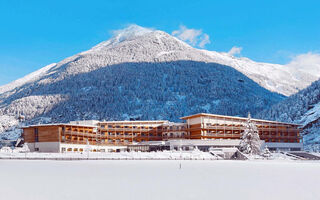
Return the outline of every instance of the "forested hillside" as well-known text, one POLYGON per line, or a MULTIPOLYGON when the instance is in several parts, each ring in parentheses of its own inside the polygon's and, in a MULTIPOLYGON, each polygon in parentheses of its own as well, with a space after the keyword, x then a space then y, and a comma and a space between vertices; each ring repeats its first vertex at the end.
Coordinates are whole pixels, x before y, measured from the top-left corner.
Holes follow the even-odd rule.
POLYGON ((291 96, 285 100, 273 106, 269 109, 267 109, 257 114, 257 117, 262 118, 273 120, 285 121, 289 122, 293 122, 301 124, 304 129, 303 133, 304 135, 304 142, 308 148, 313 149, 315 148, 320 150, 320 113, 320 79, 311 84, 312 85, 296 94, 291 96))

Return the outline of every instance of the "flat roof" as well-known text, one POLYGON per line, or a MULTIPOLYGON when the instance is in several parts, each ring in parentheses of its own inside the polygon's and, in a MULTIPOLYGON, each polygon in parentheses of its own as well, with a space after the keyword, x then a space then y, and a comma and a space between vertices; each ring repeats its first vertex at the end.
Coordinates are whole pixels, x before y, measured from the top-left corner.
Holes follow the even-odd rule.
MULTIPOLYGON (((236 119, 245 120, 248 118, 242 117, 231 116, 223 115, 214 114, 204 113, 198 113, 196 114, 183 117, 179 118, 185 120, 192 118, 200 117, 201 116, 205 116, 221 118, 225 118, 236 119)), ((268 120, 258 119, 252 118, 253 121, 264 122, 272 123, 283 124, 299 126, 301 125, 299 124, 292 123, 282 122, 268 120)))

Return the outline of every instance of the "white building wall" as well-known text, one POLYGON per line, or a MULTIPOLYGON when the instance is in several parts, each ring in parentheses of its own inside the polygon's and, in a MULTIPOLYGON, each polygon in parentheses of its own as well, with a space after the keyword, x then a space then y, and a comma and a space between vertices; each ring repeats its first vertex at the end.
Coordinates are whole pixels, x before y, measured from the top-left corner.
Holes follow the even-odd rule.
POLYGON ((289 151, 293 148, 298 148, 302 150, 303 150, 303 143, 282 143, 272 142, 268 142, 264 144, 269 148, 276 148, 278 150, 289 151))
POLYGON ((37 151, 40 152, 46 152, 50 153, 59 152, 60 147, 59 142, 37 142, 35 143, 27 143, 28 146, 31 152, 37 151))
POLYGON ((31 152, 35 152, 35 151, 39 152, 52 153, 56 153, 63 152, 63 148, 66 152, 80 152, 80 148, 84 151, 88 150, 91 151, 96 150, 97 152, 104 151, 102 152, 107 152, 119 150, 124 150, 128 148, 125 146, 100 146, 92 145, 72 144, 68 144, 56 142, 38 142, 36 143, 26 143, 28 146, 31 152), (68 151, 69 148, 72 151, 68 151))
POLYGON ((126 150, 127 148, 127 146, 105 146, 91 145, 75 144, 71 144, 61 143, 60 146, 60 153, 61 151, 62 153, 64 148, 66 152, 80 152, 80 149, 82 149, 84 153, 84 151, 91 151, 96 150, 97 152, 104 151, 102 152, 107 152, 119 150, 126 150), (70 150, 71 148, 71 151, 67 151, 70 150))
POLYGON ((189 125, 198 124, 202 123, 201 122, 201 118, 199 117, 195 118, 188 119, 189 123, 189 125))

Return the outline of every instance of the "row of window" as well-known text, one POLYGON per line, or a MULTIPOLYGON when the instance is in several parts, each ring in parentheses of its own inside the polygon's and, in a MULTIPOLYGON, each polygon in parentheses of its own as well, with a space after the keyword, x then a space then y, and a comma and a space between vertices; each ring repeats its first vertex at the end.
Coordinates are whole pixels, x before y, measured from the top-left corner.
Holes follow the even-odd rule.
MULTIPOLYGON (((107 128, 124 128, 129 129, 127 128, 138 129, 149 129, 154 127, 142 126, 128 126, 112 125, 108 125, 107 128)), ((162 129, 165 130, 185 130, 186 127, 184 126, 170 126, 166 127, 160 126, 158 127, 157 128, 157 129, 162 130, 162 129)), ((101 128, 106 128, 106 126, 105 125, 101 125, 101 128)))
MULTIPOLYGON (((84 149, 82 148, 68 148, 62 147, 61 150, 61 152, 84 152, 84 149)), ((93 152, 106 152, 106 150, 104 149, 91 149, 88 151, 93 152)))
MULTIPOLYGON (((295 127, 292 125, 283 125, 277 126, 263 125, 259 125, 258 123, 257 127, 260 128, 277 128, 282 129, 280 128, 287 129, 295 127)), ((211 123, 207 123, 204 125, 209 126, 237 126, 242 127, 245 125, 241 124, 227 124, 211 123)))

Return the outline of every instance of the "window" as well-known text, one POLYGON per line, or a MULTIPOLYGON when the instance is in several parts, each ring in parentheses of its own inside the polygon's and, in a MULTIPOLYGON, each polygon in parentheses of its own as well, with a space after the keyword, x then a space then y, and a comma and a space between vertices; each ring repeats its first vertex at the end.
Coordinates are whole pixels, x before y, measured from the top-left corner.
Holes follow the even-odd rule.
POLYGON ((34 129, 35 137, 35 142, 39 142, 38 128, 36 128, 34 129))
POLYGON ((65 146, 64 148, 63 146, 61 149, 61 152, 65 152, 66 150, 65 146))
POLYGON ((35 148, 35 151, 39 151, 39 148, 35 148))

